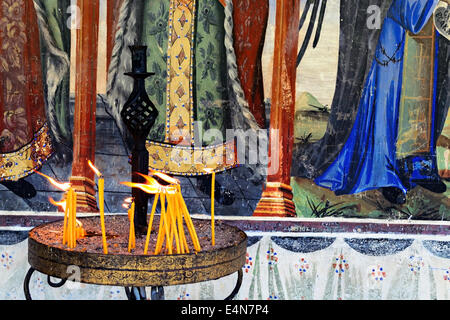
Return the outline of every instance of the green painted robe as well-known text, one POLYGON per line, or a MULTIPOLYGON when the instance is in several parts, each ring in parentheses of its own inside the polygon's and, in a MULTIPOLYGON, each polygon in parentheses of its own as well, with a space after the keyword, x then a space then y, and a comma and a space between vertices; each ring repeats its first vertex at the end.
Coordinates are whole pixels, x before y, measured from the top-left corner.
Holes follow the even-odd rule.
POLYGON ((167 0, 139 1, 123 0, 120 10, 108 77, 107 99, 112 114, 126 138, 127 133, 119 112, 132 90, 132 80, 122 75, 131 70, 131 55, 128 46, 138 44, 148 46, 147 70, 156 74, 146 80, 147 93, 159 112, 159 117, 148 135, 149 168, 176 175, 197 175, 206 174, 205 168, 218 172, 237 166, 237 155, 235 151, 235 137, 227 137, 227 129, 255 130, 260 128, 249 109, 249 105, 244 95, 238 74, 233 35, 233 3, 229 0, 226 7, 218 0, 167 0))
MULTIPOLYGON (((224 8, 218 0, 197 0, 186 6, 180 0, 180 8, 172 7, 169 0, 159 0, 145 2, 142 42, 148 46, 148 70, 157 74, 153 77, 147 80, 147 92, 159 111, 159 117, 149 136, 150 140, 160 142, 174 142, 168 135, 171 124, 166 121, 172 121, 172 126, 179 128, 187 126, 186 132, 191 134, 191 143, 198 135, 203 136, 204 132, 211 129, 217 129, 225 135, 225 123, 224 119, 227 100, 226 77, 226 59, 224 43, 224 8), (192 65, 184 70, 185 75, 180 75, 185 79, 180 79, 176 75, 170 74, 178 71, 176 67, 181 59, 192 65), (179 86, 177 82, 171 86, 168 81, 189 81, 190 87, 179 86), (185 100, 181 97, 182 103, 178 103, 180 96, 190 95, 189 89, 193 94, 185 100), (197 133, 191 120, 200 122, 197 133), (191 123, 181 116, 184 113, 190 117, 191 123), (171 67, 170 60, 175 60, 175 67, 171 67), (177 38, 169 42, 169 36, 177 38), (180 111, 176 112, 172 109, 185 109, 180 111), (182 39, 180 45, 176 43, 182 39), (187 15, 191 17, 188 21, 187 15)), ((203 141, 202 146, 214 144, 213 139, 203 141)))

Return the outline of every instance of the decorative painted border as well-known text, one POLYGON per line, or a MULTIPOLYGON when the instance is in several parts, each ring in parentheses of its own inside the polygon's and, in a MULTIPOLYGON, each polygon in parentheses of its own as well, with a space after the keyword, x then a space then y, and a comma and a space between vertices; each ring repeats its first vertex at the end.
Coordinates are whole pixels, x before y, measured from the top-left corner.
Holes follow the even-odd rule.
POLYGON ((237 156, 235 145, 235 141, 230 141, 223 144, 205 147, 197 147, 191 146, 175 145, 150 141, 147 141, 146 146, 149 153, 149 168, 173 175, 196 176, 210 174, 203 169, 208 168, 216 172, 221 172, 238 166, 237 156))
POLYGON ((170 144, 171 140, 170 133, 172 118, 171 110, 172 105, 179 108, 182 108, 188 116, 190 122, 189 126, 190 141, 193 145, 195 141, 194 132, 194 112, 193 108, 194 104, 193 91, 193 63, 195 30, 196 1, 193 0, 188 3, 178 0, 171 1, 169 12, 169 26, 167 66, 166 116, 166 128, 165 141, 170 144), (189 55, 185 58, 189 59, 189 78, 184 74, 185 70, 178 70, 182 75, 176 73, 178 72, 173 71, 172 61, 172 57, 176 55, 173 48, 180 37, 177 33, 177 28, 175 28, 175 14, 185 10, 189 12, 190 16, 188 35, 182 36, 189 39, 189 48, 185 54, 189 55), (185 77, 189 84, 189 91, 184 93, 184 95, 189 94, 189 107, 177 105, 171 98, 172 95, 170 83, 174 78, 176 79, 180 77, 185 77), (180 9, 181 6, 184 9, 180 9))
POLYGON ((0 154, 0 181, 9 180, 18 180, 29 175, 35 170, 39 169, 48 159, 53 154, 53 149, 47 124, 43 124, 45 125, 35 134, 33 140, 16 152, 0 154))

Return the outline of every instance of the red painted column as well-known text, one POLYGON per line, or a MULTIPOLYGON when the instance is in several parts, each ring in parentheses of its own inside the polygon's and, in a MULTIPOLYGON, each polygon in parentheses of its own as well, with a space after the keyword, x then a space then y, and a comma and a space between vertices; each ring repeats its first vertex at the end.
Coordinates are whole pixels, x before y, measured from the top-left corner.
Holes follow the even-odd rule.
POLYGON ((276 10, 275 41, 272 86, 272 99, 270 125, 270 145, 269 154, 271 161, 278 161, 278 163, 269 162, 269 169, 278 167, 277 171, 268 176, 261 200, 254 212, 254 216, 295 216, 295 206, 293 202, 292 188, 290 188, 292 152, 294 140, 294 124, 296 81, 296 59, 298 51, 298 26, 300 9, 298 0, 278 0, 276 10))
POLYGON ((234 27, 233 31, 234 41, 234 46, 236 55, 239 77, 250 110, 261 128, 265 127, 266 117, 265 113, 264 92, 262 63, 261 59, 264 46, 264 42, 269 13, 269 1, 253 0, 233 0, 233 15, 234 27))
POLYGON ((96 205, 94 174, 88 164, 88 159, 95 163, 96 120, 97 72, 98 40, 99 10, 99 0, 78 0, 77 4, 80 8, 81 19, 80 27, 77 31, 76 51, 77 55, 76 64, 75 105, 73 139, 74 143, 73 150, 73 161, 71 182, 77 194, 77 209, 81 212, 92 212, 98 210, 96 205))
POLYGON ((113 50, 116 31, 119 15, 120 9, 121 3, 122 5, 122 0, 108 0, 106 4, 107 6, 107 49, 107 70, 108 70, 111 60, 113 50))

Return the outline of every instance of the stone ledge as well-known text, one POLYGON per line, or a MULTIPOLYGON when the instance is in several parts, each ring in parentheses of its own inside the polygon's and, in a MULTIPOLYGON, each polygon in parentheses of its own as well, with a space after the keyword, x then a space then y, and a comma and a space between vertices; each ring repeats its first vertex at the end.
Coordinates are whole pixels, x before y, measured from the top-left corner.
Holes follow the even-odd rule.
MULTIPOLYGON (((352 233, 353 237, 360 235, 378 234, 389 235, 401 235, 450 236, 450 222, 446 221, 426 221, 398 220, 394 221, 390 220, 331 218, 322 219, 306 218, 276 218, 254 217, 239 217, 217 216, 216 219, 221 220, 229 224, 236 226, 246 232, 253 233, 273 233, 294 235, 297 234, 335 234, 352 233)), ((63 217, 61 213, 49 212, 0 211, 0 228, 19 227, 34 227, 44 223, 61 219, 63 217)), ((193 218, 202 219, 210 219, 208 215, 191 214, 193 218)), ((96 215, 97 214, 85 214, 79 213, 80 217, 96 215)), ((116 213, 121 215, 126 213, 116 213)))

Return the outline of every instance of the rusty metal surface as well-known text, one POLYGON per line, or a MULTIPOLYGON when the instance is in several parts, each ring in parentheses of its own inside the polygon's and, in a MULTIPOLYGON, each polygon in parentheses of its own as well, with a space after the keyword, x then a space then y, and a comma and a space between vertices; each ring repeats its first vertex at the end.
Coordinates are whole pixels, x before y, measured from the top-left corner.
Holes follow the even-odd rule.
POLYGON ((62 279, 68 279, 72 274, 68 272, 68 266, 76 266, 80 268, 80 281, 84 283, 101 285, 146 287, 151 286, 166 286, 193 283, 218 279, 238 271, 244 265, 247 247, 247 237, 244 232, 234 226, 227 226, 240 240, 237 245, 208 251, 202 251, 198 253, 166 255, 137 255, 101 254, 72 251, 50 246, 37 240, 33 235, 45 224, 34 229, 30 232, 28 247, 28 261, 33 268, 45 274, 62 279))

